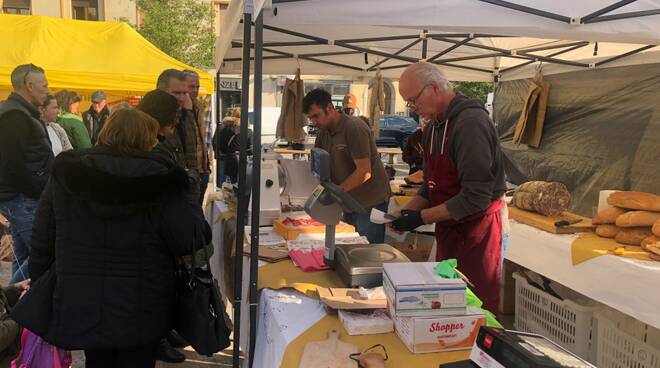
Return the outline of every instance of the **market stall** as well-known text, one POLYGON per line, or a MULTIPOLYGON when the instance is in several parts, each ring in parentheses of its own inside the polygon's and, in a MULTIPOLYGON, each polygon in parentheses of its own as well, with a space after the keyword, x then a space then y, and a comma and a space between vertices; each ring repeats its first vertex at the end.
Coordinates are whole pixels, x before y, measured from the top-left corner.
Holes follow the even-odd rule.
MULTIPOLYGON (((249 66, 254 65, 254 111, 259 112, 262 74, 294 74, 299 68, 303 74, 340 75, 358 78, 373 77, 380 71, 384 77, 395 78, 411 63, 422 60, 439 65, 451 80, 476 81, 514 81, 535 76, 541 68, 543 75, 562 75, 567 72, 587 72, 597 74, 605 70, 632 65, 657 63, 658 57, 656 46, 660 40, 656 15, 660 12, 655 2, 621 2, 614 4, 605 1, 571 2, 543 2, 532 5, 521 5, 508 2, 420 1, 413 6, 392 0, 375 7, 367 1, 326 2, 312 1, 275 1, 262 8, 263 2, 232 1, 217 46, 219 75, 243 72, 243 110, 249 110, 249 66), (255 34, 254 44, 251 35, 253 23, 255 34), (242 17, 243 27, 238 27, 242 17)), ((534 233, 532 241, 524 235, 531 229, 526 225, 514 225, 509 236, 513 243, 512 260, 530 268, 540 267, 542 275, 556 278, 599 302, 604 302, 647 323, 656 322, 646 316, 646 310, 620 300, 624 295, 609 296, 597 287, 585 294, 586 284, 566 282, 567 275, 589 279, 581 274, 547 272, 554 265, 544 262, 544 267, 521 256, 521 248, 544 240, 549 244, 561 236, 552 234, 549 239, 534 233)), ((250 310, 252 321, 256 321, 259 304, 256 256, 250 265, 250 310)), ((246 222, 241 213, 247 212, 248 200, 239 190, 237 228, 242 229, 246 222)), ((258 223, 259 191, 252 193, 252 224, 258 223)), ((235 290, 240 290, 242 261, 238 261, 234 280, 235 290)), ((595 187, 588 189, 593 193, 606 189, 634 189, 654 191, 645 187, 629 186, 620 188, 595 187)), ((258 164, 252 174, 253 189, 261 186, 258 164)), ((235 310, 242 311, 243 295, 233 295, 235 310)), ((592 197, 579 197, 582 206, 597 206, 592 197)), ((645 269, 647 260, 625 260, 614 262, 628 262, 645 269)), ((254 348, 255 338, 250 338, 251 360, 262 351, 254 348)), ((636 157, 648 161, 656 151, 652 149, 636 157)), ((252 247, 259 243, 258 230, 250 233, 252 247)), ((239 186, 244 188, 250 185, 245 174, 239 180, 239 186)), ((601 262, 615 256, 609 254, 586 262, 601 262)), ((235 244, 243 244, 244 234, 238 230, 235 244)), ((260 336, 256 323, 251 323, 252 336, 260 336)), ((554 180, 551 176, 541 177, 529 176, 525 179, 554 180)), ((242 151, 240 167, 247 165, 247 156, 242 151)), ((642 304, 649 306, 656 302, 646 297, 642 304)), ((260 116, 255 117, 255 136, 260 122, 260 116)), ((526 90, 529 80, 517 87, 526 90)), ((625 295, 645 298, 639 293, 625 295)), ((651 144, 659 138, 651 134, 651 144)), ((585 139, 589 141, 589 131, 585 130, 585 139)), ((254 152, 261 152, 257 142, 254 152)), ((241 125, 247 129, 246 117, 241 125)))
POLYGON ((106 91, 109 103, 121 98, 143 94, 155 88, 157 76, 164 70, 169 68, 196 70, 200 75, 200 95, 210 95, 214 92, 213 76, 185 64, 169 56, 147 41, 125 22, 81 21, 39 16, 32 16, 0 14, 0 27, 4 41, 0 43, 0 101, 11 91, 10 75, 13 69, 20 64, 32 63, 45 69, 51 90, 66 89, 76 91, 85 97, 98 90, 106 91))

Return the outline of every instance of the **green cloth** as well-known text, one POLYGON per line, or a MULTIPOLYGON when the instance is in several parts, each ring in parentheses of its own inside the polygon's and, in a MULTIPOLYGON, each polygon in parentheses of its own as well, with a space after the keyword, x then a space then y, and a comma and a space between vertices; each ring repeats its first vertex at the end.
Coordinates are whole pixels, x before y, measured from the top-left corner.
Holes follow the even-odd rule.
POLYGON ((452 279, 456 279, 460 277, 456 271, 457 263, 457 259, 448 259, 441 261, 436 265, 435 270, 436 274, 443 278, 452 279))
MULTIPOLYGON (((487 325, 489 327, 503 328, 501 324, 496 319, 495 315, 489 311, 482 308, 483 302, 473 293, 471 289, 466 288, 466 305, 478 308, 485 314, 487 325)), ((434 269, 437 275, 444 278, 452 279, 456 279, 460 277, 456 271, 457 265, 457 259, 448 259, 438 263, 434 269)))
POLYGON ((87 129, 79 116, 71 113, 66 113, 59 116, 56 122, 65 130, 74 149, 87 148, 91 148, 92 146, 90 137, 87 129))

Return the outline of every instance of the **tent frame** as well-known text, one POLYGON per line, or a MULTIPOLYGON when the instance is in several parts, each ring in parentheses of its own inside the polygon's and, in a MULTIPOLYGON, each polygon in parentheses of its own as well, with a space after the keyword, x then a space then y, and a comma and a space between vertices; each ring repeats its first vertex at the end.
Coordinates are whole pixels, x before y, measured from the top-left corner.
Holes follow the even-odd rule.
MULTIPOLYGON (((234 331, 232 367, 240 367, 240 341, 243 263, 244 230, 250 198, 250 189, 252 194, 251 243, 249 301, 250 322, 249 341, 249 367, 253 366, 256 337, 256 321, 258 306, 258 256, 259 232, 260 187, 262 82, 263 60, 285 59, 296 58, 357 71, 369 71, 402 68, 419 61, 425 61, 440 65, 492 74, 494 81, 498 81, 500 75, 535 62, 542 62, 586 68, 592 68, 654 48, 657 45, 649 45, 591 64, 570 61, 556 58, 562 54, 590 45, 590 41, 581 41, 516 50, 509 50, 470 42, 481 37, 510 37, 501 35, 456 33, 452 34, 429 34, 427 29, 416 35, 410 35, 330 40, 320 37, 263 24, 263 8, 259 13, 254 24, 252 10, 246 7, 241 22, 243 26, 243 42, 232 42, 231 48, 242 48, 242 57, 222 60, 224 61, 242 61, 242 85, 240 133, 244 138, 248 132, 248 121, 250 74, 250 62, 254 60, 254 141, 251 183, 247 183, 247 140, 241 140, 239 160, 239 186, 234 266, 234 331), (469 60, 505 57, 527 60, 523 63, 500 70, 497 66, 490 70, 452 63, 469 60), (349 65, 319 58, 329 56, 358 54, 365 53, 365 64, 368 65, 368 54, 384 57, 369 67, 349 65), (393 53, 385 52, 356 45, 358 43, 412 39, 410 43, 393 53), (345 49, 344 51, 295 54, 274 48, 313 45, 332 45, 345 49), (466 57, 441 58, 460 47, 470 47, 482 49, 491 53, 466 57), (303 41, 263 42, 263 29, 301 38, 303 41), (428 58, 429 44, 434 40, 453 44, 428 58), (401 54, 417 44, 422 41, 422 51, 419 59, 401 54), (381 67, 382 64, 392 59, 404 62, 403 64, 381 67), (535 54, 535 52, 560 49, 546 56, 535 54), (252 26, 255 26, 255 40, 252 44, 252 26), (254 58, 250 54, 254 47, 255 51, 254 58), (274 55, 264 56, 263 51, 274 55)), ((572 24, 584 24, 660 14, 660 9, 611 15, 604 15, 637 0, 622 0, 581 18, 571 18, 501 0, 479 0, 495 5, 572 24)), ((216 113, 219 121, 221 113, 220 98, 220 67, 217 73, 216 113)), ((272 4, 303 1, 307 0, 272 0, 272 4)))

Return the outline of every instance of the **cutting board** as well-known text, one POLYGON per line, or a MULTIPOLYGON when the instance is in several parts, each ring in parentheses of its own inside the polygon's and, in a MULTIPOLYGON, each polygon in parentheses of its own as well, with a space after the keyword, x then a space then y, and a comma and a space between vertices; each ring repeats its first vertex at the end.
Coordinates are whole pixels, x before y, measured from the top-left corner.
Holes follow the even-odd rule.
POLYGON ((328 333, 328 339, 323 341, 309 342, 305 347, 300 362, 299 368, 358 368, 357 361, 350 359, 350 355, 358 352, 357 346, 349 343, 344 342, 339 340, 339 332, 336 330, 330 330, 328 333))
POLYGON ((558 234, 568 234, 593 231, 595 227, 592 223, 591 219, 586 217, 575 214, 569 212, 565 212, 558 216, 545 216, 540 214, 510 206, 509 207, 509 218, 513 219, 519 222, 548 232, 558 234), (562 220, 571 221, 580 220, 580 222, 575 224, 560 227, 556 227, 555 223, 562 220))

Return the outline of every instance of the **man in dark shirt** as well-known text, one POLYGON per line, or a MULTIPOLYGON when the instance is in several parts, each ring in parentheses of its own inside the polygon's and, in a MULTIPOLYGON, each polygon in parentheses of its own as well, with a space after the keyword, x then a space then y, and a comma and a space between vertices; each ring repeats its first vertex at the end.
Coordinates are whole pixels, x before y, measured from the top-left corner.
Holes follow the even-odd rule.
POLYGON ((93 145, 95 144, 99 133, 105 123, 106 119, 111 114, 107 106, 107 101, 105 92, 101 91, 95 91, 91 96, 91 105, 88 111, 85 111, 82 116, 84 124, 88 131, 93 145))
POLYGON ((367 237, 370 243, 383 243, 385 230, 383 225, 371 223, 368 216, 372 208, 376 208, 386 212, 391 193, 389 183, 389 179, 377 151, 371 131, 365 123, 358 118, 348 116, 336 110, 332 104, 331 96, 327 91, 316 89, 307 94, 303 100, 303 111, 319 130, 315 145, 327 151, 330 156, 332 181, 353 197, 367 210, 367 215, 360 215, 353 213, 345 214, 347 222, 355 226, 358 233, 367 237))
POLYGON ((45 125, 41 122, 38 107, 42 105, 48 93, 48 83, 43 69, 31 64, 17 66, 11 74, 11 80, 14 91, 0 107, 0 211, 11 223, 14 257, 12 267, 12 277, 10 282, 14 283, 29 278, 27 266, 32 235, 32 224, 39 199, 50 174, 52 163, 54 158, 45 125))
POLYGON ((409 231, 423 224, 436 223, 437 260, 457 258, 458 267, 475 285, 475 293, 483 300, 485 308, 495 313, 498 307, 502 228, 501 208, 504 204, 501 198, 505 191, 505 176, 501 149, 494 125, 482 103, 454 92, 451 85, 436 66, 422 62, 411 65, 402 73, 398 90, 410 109, 419 114, 421 118, 430 122, 423 133, 424 159, 424 183, 417 196, 407 204, 393 225, 396 230, 409 231))

